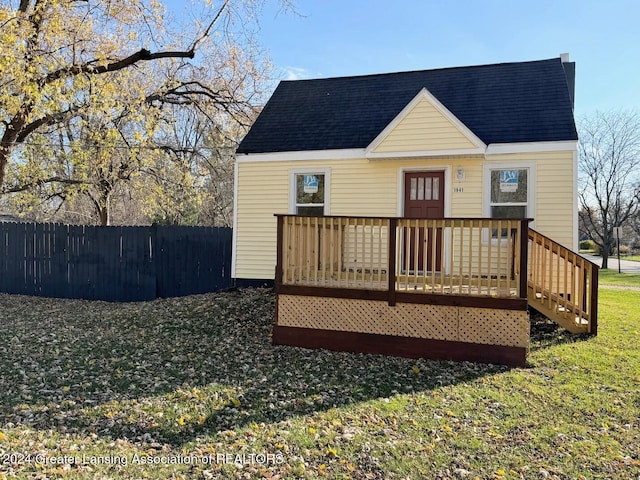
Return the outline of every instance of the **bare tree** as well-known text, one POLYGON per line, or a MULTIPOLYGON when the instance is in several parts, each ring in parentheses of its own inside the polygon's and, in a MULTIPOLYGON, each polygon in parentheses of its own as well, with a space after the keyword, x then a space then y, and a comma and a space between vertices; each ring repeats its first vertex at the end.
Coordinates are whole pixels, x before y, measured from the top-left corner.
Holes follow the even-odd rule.
MULTIPOLYGON (((174 164, 182 165, 181 169, 187 171, 192 179, 191 202, 196 201, 198 205, 192 205, 192 210, 198 211, 196 220, 199 225, 232 226, 233 207, 234 154, 239 140, 245 132, 245 126, 233 118, 211 109, 206 112, 196 108, 177 112, 176 117, 179 121, 174 122, 171 129, 163 129, 164 135, 156 140, 174 164)), ((171 202, 155 202, 155 218, 159 221, 170 221, 171 202)), ((174 221, 180 221, 179 217, 173 215, 174 221)))
POLYGON ((595 242, 599 247, 602 257, 602 268, 608 268, 608 257, 613 252, 615 241, 613 228, 624 225, 628 220, 638 214, 640 205, 640 176, 638 170, 640 163, 640 113, 630 111, 612 111, 610 112, 598 112, 582 120, 579 125, 579 148, 580 210, 582 233, 595 242))

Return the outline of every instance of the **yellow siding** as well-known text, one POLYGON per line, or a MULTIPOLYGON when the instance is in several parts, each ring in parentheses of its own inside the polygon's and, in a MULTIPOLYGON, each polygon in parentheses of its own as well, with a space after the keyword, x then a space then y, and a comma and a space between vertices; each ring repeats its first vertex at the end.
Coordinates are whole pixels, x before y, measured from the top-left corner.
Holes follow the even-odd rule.
POLYGON ((236 238, 236 278, 261 279, 270 279, 274 278, 276 247, 276 220, 273 214, 288 211, 289 176, 287 168, 279 163, 265 162, 261 163, 238 163, 238 180, 236 222, 234 226, 236 238))
POLYGON ((330 169, 329 193, 329 215, 394 217, 400 214, 402 170, 448 169, 449 174, 446 178, 445 206, 450 217, 484 217, 487 213, 483 192, 484 165, 492 163, 527 162, 536 165, 535 191, 535 229, 569 247, 573 247, 575 191, 572 152, 557 152, 510 155, 492 155, 485 158, 435 158, 379 160, 356 159, 344 160, 240 162, 238 166, 237 219, 235 227, 236 241, 236 278, 255 279, 273 279, 276 260, 276 224, 275 213, 290 213, 290 175, 293 170, 330 169), (455 172, 458 167, 464 167, 465 177, 464 182, 455 182, 455 172))
POLYGON ((356 160, 259 162, 238 164, 238 182, 236 236, 236 278, 270 279, 274 277, 276 253, 276 226, 275 213, 290 213, 290 174, 292 170, 307 169, 330 169, 331 175, 329 189, 330 215, 397 216, 397 165, 392 162, 372 163, 365 159, 356 160))
POLYGON ((393 152, 453 150, 462 149, 472 149, 477 148, 458 128, 426 99, 422 99, 394 128, 373 151, 374 153, 393 152))
POLYGON ((454 161, 451 166, 453 180, 451 198, 451 217, 458 218, 464 218, 483 217, 483 198, 482 194, 483 166, 484 159, 463 159, 465 160, 454 161), (455 182, 455 172, 458 167, 463 167, 465 175, 464 182, 455 182))
POLYGON ((539 162, 537 173, 537 203, 535 227, 538 231, 570 249, 576 249, 578 245, 574 245, 574 212, 577 195, 573 172, 573 156, 571 152, 565 152, 561 154, 549 155, 543 161, 539 162))

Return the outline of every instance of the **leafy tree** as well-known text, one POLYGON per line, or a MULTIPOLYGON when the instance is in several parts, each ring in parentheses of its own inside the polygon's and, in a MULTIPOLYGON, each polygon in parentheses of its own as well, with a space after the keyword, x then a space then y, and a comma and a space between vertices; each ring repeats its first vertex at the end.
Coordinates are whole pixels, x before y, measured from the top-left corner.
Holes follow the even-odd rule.
POLYGON ((614 227, 621 226, 638 214, 640 205, 640 176, 638 170, 640 166, 640 113, 627 111, 596 112, 593 116, 584 118, 580 123, 579 130, 580 209, 581 233, 595 242, 598 246, 602 256, 602 268, 608 268, 608 259, 615 247, 614 227))
POLYGON ((109 224, 114 197, 124 198, 149 181, 156 183, 146 189, 156 192, 159 202, 169 204, 170 198, 159 193, 173 193, 191 188, 188 176, 174 177, 182 184, 162 182, 177 172, 186 172, 181 164, 173 162, 171 152, 183 150, 183 146, 162 144, 163 130, 181 120, 175 113, 181 109, 193 109, 210 118, 219 121, 222 129, 248 125, 255 114, 254 104, 264 72, 249 41, 240 45, 233 18, 254 18, 259 3, 251 0, 225 0, 211 5, 199 15, 201 28, 184 29, 192 38, 165 30, 164 7, 155 0, 23 0, 0 4, 0 193, 20 193, 21 204, 57 210, 70 202, 90 204, 101 224, 109 224))

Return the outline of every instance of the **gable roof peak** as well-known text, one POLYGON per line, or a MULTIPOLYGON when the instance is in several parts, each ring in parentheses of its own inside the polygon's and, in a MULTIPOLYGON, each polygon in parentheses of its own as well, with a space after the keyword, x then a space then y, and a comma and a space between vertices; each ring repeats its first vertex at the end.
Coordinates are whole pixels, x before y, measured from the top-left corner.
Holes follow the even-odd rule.
POLYGON ((259 116, 237 150, 238 154, 346 149, 365 149, 416 96, 424 88, 455 117, 486 145, 494 143, 539 142, 577 140, 571 99, 565 73, 565 64, 557 57, 552 59, 421 70, 318 79, 281 81, 259 116))

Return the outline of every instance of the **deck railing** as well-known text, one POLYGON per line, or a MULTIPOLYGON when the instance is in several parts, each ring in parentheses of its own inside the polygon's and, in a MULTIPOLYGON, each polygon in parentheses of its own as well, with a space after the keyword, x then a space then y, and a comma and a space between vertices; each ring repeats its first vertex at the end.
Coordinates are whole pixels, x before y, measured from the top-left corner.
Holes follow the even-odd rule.
MULTIPOLYGON (((331 216, 311 217, 278 214, 278 256, 276 282, 280 285, 383 291, 397 293, 434 294, 507 298, 526 298, 527 293, 528 219, 481 219, 477 218, 415 219, 331 216)), ((390 294, 390 304, 394 301, 390 294)))
POLYGON ((278 242, 276 276, 276 286, 279 292, 301 295, 333 296, 388 301, 389 305, 395 305, 396 301, 450 305, 522 309, 529 305, 574 333, 597 333, 598 267, 574 252, 530 228, 528 219, 449 218, 443 219, 412 219, 388 217, 351 217, 341 216, 309 217, 290 215, 277 215, 278 242))
POLYGON ((569 330, 575 333, 585 332, 597 334, 597 318, 598 266, 535 230, 529 229, 529 246, 528 297, 532 306, 555 320, 569 330))

